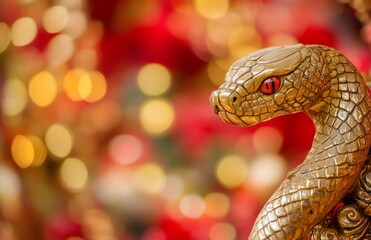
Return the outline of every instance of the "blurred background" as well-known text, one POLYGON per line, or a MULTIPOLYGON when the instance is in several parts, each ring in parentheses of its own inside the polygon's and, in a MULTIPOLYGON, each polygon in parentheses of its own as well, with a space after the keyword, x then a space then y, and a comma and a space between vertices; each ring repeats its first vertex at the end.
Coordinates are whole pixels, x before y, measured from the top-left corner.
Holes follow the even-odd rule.
POLYGON ((85 239, 100 240, 118 239, 123 240, 229 240, 246 238, 260 209, 288 171, 304 159, 311 145, 314 129, 310 119, 303 114, 281 117, 248 129, 229 126, 219 120, 209 105, 208 99, 211 92, 223 82, 226 71, 235 60, 263 47, 296 43, 323 44, 339 49, 357 66, 366 79, 370 79, 371 53, 371 2, 366 0, 181 0, 0 0, 0 94, 1 101, 0 168, 0 240, 81 240, 85 239))

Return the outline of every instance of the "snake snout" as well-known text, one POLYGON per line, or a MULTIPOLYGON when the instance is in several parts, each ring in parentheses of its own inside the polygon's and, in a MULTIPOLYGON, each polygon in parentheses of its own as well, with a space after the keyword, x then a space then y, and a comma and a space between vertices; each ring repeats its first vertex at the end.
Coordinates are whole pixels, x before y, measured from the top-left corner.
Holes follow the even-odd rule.
POLYGON ((210 101, 215 113, 217 114, 221 111, 226 111, 231 113, 235 113, 237 105, 239 105, 240 101, 240 98, 238 94, 231 90, 229 90, 223 89, 222 91, 218 90, 214 91, 211 95, 210 97, 210 101))
POLYGON ((217 91, 213 91, 210 97, 210 103, 216 115, 217 114, 218 114, 221 108, 218 98, 218 93, 217 91))

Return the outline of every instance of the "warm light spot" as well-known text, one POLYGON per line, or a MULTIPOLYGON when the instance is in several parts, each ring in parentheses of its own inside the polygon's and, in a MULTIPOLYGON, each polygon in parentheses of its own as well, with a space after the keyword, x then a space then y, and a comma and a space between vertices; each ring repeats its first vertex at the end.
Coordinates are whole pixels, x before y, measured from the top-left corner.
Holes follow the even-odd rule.
POLYGON ((100 175, 95 178, 94 183, 93 190, 96 198, 103 203, 108 205, 116 203, 120 203, 125 202, 126 199, 131 198, 134 194, 138 192, 136 188, 135 184, 133 184, 133 173, 132 171, 117 167, 113 167, 101 172, 100 175))
POLYGON ((47 154, 47 149, 43 141, 38 137, 31 135, 27 137, 28 138, 32 144, 34 149, 34 157, 32 162, 32 166, 37 167, 37 166, 41 166, 44 162, 46 158, 47 154))
POLYGON ((37 34, 37 27, 36 23, 32 18, 28 17, 24 17, 16 20, 11 27, 11 37, 12 43, 16 46, 24 46, 32 42, 35 38, 37 34))
POLYGON ((73 145, 74 140, 72 134, 69 129, 65 126, 60 124, 53 124, 53 125, 49 127, 46 133, 45 140, 47 147, 51 153, 60 158, 64 158, 65 157, 71 152, 73 145))
POLYGON ((77 89, 79 94, 81 98, 81 99, 85 99, 90 93, 92 89, 92 82, 90 77, 89 74, 85 74, 83 75, 82 75, 77 84, 77 89))
POLYGON ((59 65, 64 63, 68 61, 72 56, 74 52, 75 46, 73 39, 68 35, 66 34, 62 34, 55 36, 49 43, 46 54, 49 61, 50 61, 51 65, 59 65))
POLYGON ((254 133, 252 137, 252 139, 253 145, 257 152, 261 154, 272 153, 278 153, 282 146, 283 142, 283 137, 281 132, 275 128, 267 126, 266 127, 262 127, 257 129, 254 133))
POLYGON ((82 100, 81 93, 82 89, 84 85, 79 83, 83 77, 89 77, 88 73, 81 69, 77 68, 69 71, 65 76, 63 84, 64 88, 65 91, 69 98, 74 101, 78 101, 82 100))
POLYGON ((164 190, 165 183, 165 176, 164 172, 162 168, 156 164, 152 163, 148 163, 141 166, 135 171, 134 181, 139 190, 149 194, 157 194, 164 190))
POLYGON ((232 56, 236 58, 237 59, 242 57, 256 50, 261 46, 261 40, 255 29, 253 25, 242 25, 237 27, 229 34, 228 41, 228 48, 232 56))
POLYGON ((138 138, 135 137, 130 135, 119 135, 112 139, 108 147, 110 155, 114 161, 115 161, 120 164, 129 164, 133 163, 138 160, 141 155, 143 151, 143 148, 141 143, 138 138))
POLYGON ((45 29, 48 33, 56 33, 62 31, 66 26, 69 20, 69 14, 66 8, 62 6, 58 5, 51 7, 45 12, 43 19, 43 25, 45 29))
POLYGON ((201 196, 200 196, 196 194, 192 194, 182 197, 182 198, 180 202, 180 210, 183 215, 189 218, 198 218, 202 216, 204 212, 205 208, 205 204, 201 196))
POLYGON ((6 50, 10 42, 11 38, 11 32, 7 24, 2 22, 0 22, 0 53, 1 53, 6 50))
POLYGON ((29 92, 30 96, 34 103, 41 107, 43 107, 47 106, 52 103, 55 99, 57 94, 57 83, 55 78, 49 72, 45 71, 44 71, 37 74, 30 80, 29 85, 29 92))
POLYGON ((211 81, 213 83, 218 86, 219 86, 223 83, 225 79, 224 78, 226 73, 225 69, 221 68, 215 61, 216 60, 211 60, 213 61, 210 61, 207 67, 207 71, 209 78, 211 81))
POLYGON ((158 96, 164 93, 169 89, 171 82, 171 75, 168 69, 162 65, 154 63, 150 64, 148 64, 141 68, 138 74, 137 80, 139 88, 140 88, 142 92, 148 95, 153 96, 158 96))
POLYGON ((101 99, 105 96, 107 88, 107 85, 105 77, 103 74, 97 71, 91 71, 90 73, 89 71, 90 86, 90 90, 86 96, 84 98, 81 93, 81 96, 85 101, 90 102, 95 102, 101 99))
POLYGON ((285 177, 288 167, 287 162, 280 155, 276 154, 272 154, 268 155, 262 155, 253 161, 251 163, 249 171, 248 182, 250 184, 255 188, 262 192, 266 190, 270 190, 279 184, 280 181, 285 177))
POLYGON ((155 134, 159 134, 163 133, 170 128, 173 122, 175 117, 175 113, 172 105, 168 101, 161 99, 157 99, 153 100, 146 101, 140 108, 139 117, 141 123, 143 127, 148 133, 155 134))
POLYGON ((103 74, 97 71, 88 72, 82 69, 77 68, 69 71, 66 75, 64 81, 64 90, 71 100, 76 101, 84 100, 88 102, 95 102, 103 98, 106 94, 107 86, 106 80, 103 74))
POLYGON ((60 179, 63 185, 67 188, 73 190, 78 190, 82 188, 86 185, 88 178, 88 170, 84 162, 79 159, 75 158, 68 158, 63 161, 59 174, 60 174, 60 179))
POLYGON ((235 240, 237 235, 235 227, 230 224, 226 223, 217 223, 211 227, 209 234, 210 240, 235 240))
POLYGON ((17 135, 13 140, 11 148, 13 158, 19 167, 24 168, 31 166, 38 166, 42 165, 46 158, 47 153, 46 148, 44 144, 41 139, 37 137, 32 135, 26 136, 21 135, 17 135))
POLYGON ((208 19, 217 19, 222 17, 227 13, 229 6, 229 1, 227 0, 195 0, 195 7, 198 13, 202 16, 208 19))
POLYGON ((245 159, 239 156, 231 155, 230 155, 221 159, 218 164, 216 168, 216 176, 218 180, 221 184, 227 188, 233 188, 237 187, 242 184, 245 180, 247 176, 247 163, 245 159))
POLYGON ((215 56, 221 57, 226 56, 227 52, 227 42, 229 35, 233 30, 236 26, 240 26, 247 18, 251 18, 248 15, 249 11, 245 11, 243 15, 231 10, 226 13, 223 17, 213 21, 209 21, 207 24, 206 33, 207 33, 205 41, 207 47, 211 53, 215 56))
POLYGON ((212 217, 221 218, 225 216, 228 212, 229 211, 230 201, 227 195, 220 193, 210 193, 204 198, 206 208, 205 210, 206 214, 212 217))
POLYGON ((17 165, 21 168, 25 168, 29 167, 32 163, 35 155, 35 150, 32 143, 28 137, 22 135, 18 135, 12 140, 11 150, 13 158, 17 165))
MULTIPOLYGON (((24 182, 21 182, 19 175, 23 173, 16 172, 14 168, 8 167, 8 164, 0 164, 0 200, 2 208, 1 212, 2 216, 9 218, 15 219, 23 216, 24 210, 23 194, 24 188, 24 182)), ((4 224, 2 227, 2 239, 4 239, 4 234, 3 230, 4 224)), ((11 235, 7 235, 12 239, 11 235)))
POLYGON ((26 87, 23 82, 17 79, 10 79, 6 81, 5 82, 3 86, 3 97, 1 102, 2 112, 5 116, 9 116, 10 117, 19 115, 25 108, 27 104, 27 91, 26 87))
POLYGON ((64 32, 70 36, 74 39, 78 38, 79 37, 86 31, 87 25, 87 20, 86 15, 84 12, 80 11, 71 11, 69 17, 69 21, 64 31, 64 32))

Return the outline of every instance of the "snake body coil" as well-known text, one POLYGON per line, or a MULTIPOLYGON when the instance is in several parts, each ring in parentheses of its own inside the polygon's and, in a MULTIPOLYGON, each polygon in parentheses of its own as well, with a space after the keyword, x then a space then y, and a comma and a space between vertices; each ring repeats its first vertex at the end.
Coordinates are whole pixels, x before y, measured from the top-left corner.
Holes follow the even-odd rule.
POLYGON ((247 126, 266 121, 278 116, 303 111, 307 113, 315 123, 316 133, 310 152, 302 164, 290 172, 279 187, 265 205, 257 218, 250 236, 249 240, 264 239, 302 239, 308 235, 311 229, 323 219, 346 195, 354 186, 364 166, 371 144, 371 98, 367 91, 367 87, 357 69, 340 53, 334 49, 318 45, 306 45, 298 44, 290 46, 267 48, 244 57, 232 65, 226 76, 226 80, 210 97, 212 106, 216 114, 226 123, 241 126, 247 126))

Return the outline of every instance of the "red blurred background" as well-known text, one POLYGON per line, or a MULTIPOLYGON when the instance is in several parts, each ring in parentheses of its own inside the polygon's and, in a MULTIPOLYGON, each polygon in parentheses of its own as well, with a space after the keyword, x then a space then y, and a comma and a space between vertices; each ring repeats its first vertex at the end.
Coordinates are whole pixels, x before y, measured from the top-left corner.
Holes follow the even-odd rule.
POLYGON ((225 125, 213 113, 208 101, 210 93, 220 85, 229 66, 239 58, 263 47, 298 43, 327 45, 339 49, 357 66, 366 79, 370 79, 371 53, 371 3, 366 0, 297 0, 108 0, 104 1, 72 0, 2 0, 0 4, 0 72, 1 107, 0 164, 0 240, 26 239, 79 240, 85 239, 160 240, 221 240, 246 239, 259 210, 289 169, 299 164, 308 153, 315 130, 309 118, 302 114, 283 117, 249 128, 239 128, 225 125))

